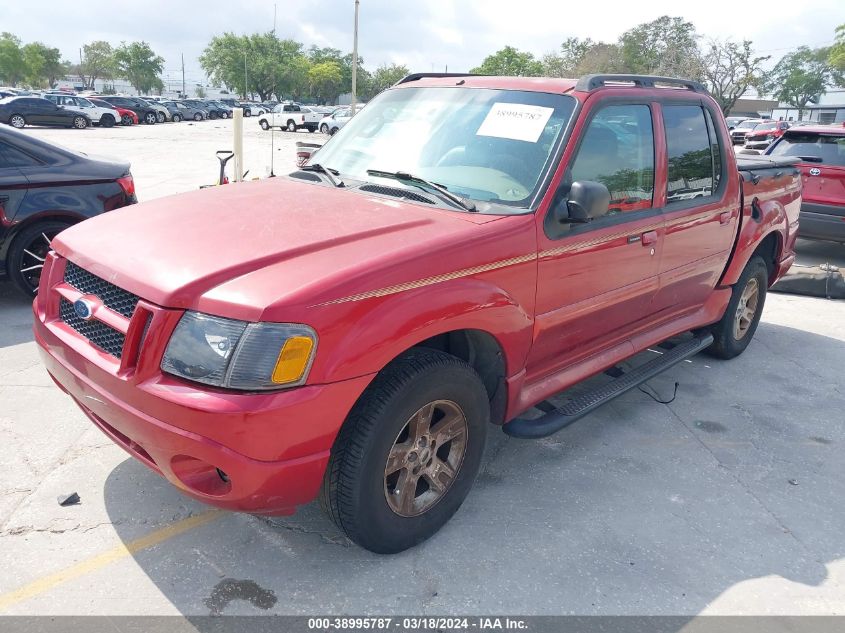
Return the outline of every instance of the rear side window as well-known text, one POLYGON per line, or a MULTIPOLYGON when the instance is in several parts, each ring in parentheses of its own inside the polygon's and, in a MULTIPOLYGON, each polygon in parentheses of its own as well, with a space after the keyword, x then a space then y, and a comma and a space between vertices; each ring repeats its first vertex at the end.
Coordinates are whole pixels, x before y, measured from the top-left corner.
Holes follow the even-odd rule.
POLYGON ((600 109, 590 122, 583 136, 576 156, 571 168, 571 182, 584 181, 600 182, 607 187, 611 194, 610 212, 614 213, 644 209, 652 206, 654 187, 654 144, 651 111, 647 105, 629 104, 607 106, 600 109))
POLYGON ((0 168, 8 168, 36 166, 40 164, 36 159, 12 146, 6 143, 0 142, 0 168))
POLYGON ((663 107, 663 115, 666 137, 668 160, 667 189, 667 204, 671 205, 688 200, 712 195, 716 184, 713 150, 703 109, 699 106, 677 106, 669 105, 663 107))
POLYGON ((792 131, 787 133, 771 148, 770 155, 788 156, 799 157, 806 162, 818 163, 835 166, 845 166, 845 135, 824 135, 812 132, 798 132, 792 131))
POLYGON ((722 169, 722 158, 719 137, 716 133, 711 113, 707 110, 704 110, 707 126, 708 135, 710 140, 710 144, 713 164, 713 174, 714 178, 713 187, 714 191, 717 189, 721 181, 722 169))

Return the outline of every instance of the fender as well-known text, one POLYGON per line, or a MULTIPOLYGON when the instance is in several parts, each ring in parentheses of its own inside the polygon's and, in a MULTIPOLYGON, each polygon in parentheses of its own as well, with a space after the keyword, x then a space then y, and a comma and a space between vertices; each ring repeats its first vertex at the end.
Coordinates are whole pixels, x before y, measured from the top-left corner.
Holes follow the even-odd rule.
POLYGON ((318 329, 320 338, 315 361, 309 379, 310 384, 334 382, 378 372, 401 353, 427 339, 447 332, 465 329, 481 330, 493 336, 503 350, 507 375, 518 373, 522 369, 532 341, 534 284, 525 282, 536 278, 536 259, 519 264, 524 270, 513 272, 513 278, 522 280, 524 287, 519 288, 522 300, 488 280, 476 278, 464 278, 407 291, 392 295, 334 307, 332 324, 318 329))
POLYGON ((801 202, 800 189, 796 187, 792 196, 783 205, 783 195, 790 188, 789 184, 779 183, 766 191, 749 193, 746 186, 739 232, 731 257, 719 283, 719 287, 731 286, 736 283, 750 259, 762 242, 771 234, 777 234, 773 264, 776 268, 781 259, 790 254, 797 232, 797 220, 801 202))

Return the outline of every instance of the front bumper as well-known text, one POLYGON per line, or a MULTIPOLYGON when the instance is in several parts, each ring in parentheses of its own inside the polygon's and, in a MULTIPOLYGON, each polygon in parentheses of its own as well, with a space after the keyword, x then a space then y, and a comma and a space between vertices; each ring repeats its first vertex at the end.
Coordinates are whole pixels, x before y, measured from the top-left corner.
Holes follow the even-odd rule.
POLYGON ((69 395, 96 426, 130 454, 193 498, 224 509, 269 515, 292 514, 296 507, 310 502, 317 496, 336 434, 358 397, 370 382, 372 375, 335 383, 253 394, 207 389, 168 376, 157 370, 169 322, 181 312, 164 310, 154 317, 135 366, 120 365, 69 327, 50 309, 50 290, 42 286, 35 304, 34 336, 44 364, 56 384, 69 395))

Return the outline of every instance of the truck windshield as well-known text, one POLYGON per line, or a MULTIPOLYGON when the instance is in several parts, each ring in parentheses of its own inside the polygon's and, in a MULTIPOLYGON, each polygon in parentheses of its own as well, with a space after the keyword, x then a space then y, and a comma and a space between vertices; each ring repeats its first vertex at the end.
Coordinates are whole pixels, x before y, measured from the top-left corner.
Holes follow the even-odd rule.
POLYGON ((554 156, 556 147, 576 105, 575 99, 569 96, 526 91, 462 88, 405 88, 385 91, 351 119, 331 141, 314 154, 314 161, 337 171, 346 179, 375 180, 367 171, 405 172, 438 184, 452 193, 465 198, 523 208, 527 207, 541 185, 543 176, 554 156))

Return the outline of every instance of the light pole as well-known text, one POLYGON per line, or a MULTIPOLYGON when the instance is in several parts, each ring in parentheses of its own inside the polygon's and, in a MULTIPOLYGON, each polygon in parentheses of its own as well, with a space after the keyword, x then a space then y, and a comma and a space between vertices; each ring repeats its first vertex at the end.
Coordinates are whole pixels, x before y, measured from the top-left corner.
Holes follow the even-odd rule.
POLYGON ((352 58, 352 85, 351 108, 351 113, 353 117, 356 111, 357 89, 357 76, 358 46, 358 27, 359 5, 359 0, 355 0, 354 21, 353 55, 352 58))
POLYGON ((249 99, 248 94, 248 85, 247 62, 247 52, 245 49, 244 54, 244 73, 245 77, 244 82, 244 99, 247 100, 249 99))

